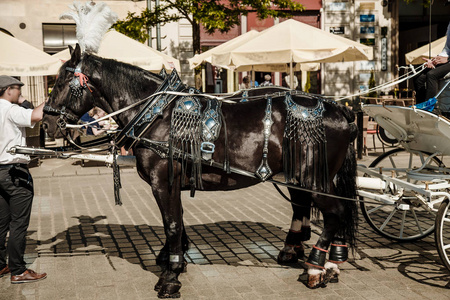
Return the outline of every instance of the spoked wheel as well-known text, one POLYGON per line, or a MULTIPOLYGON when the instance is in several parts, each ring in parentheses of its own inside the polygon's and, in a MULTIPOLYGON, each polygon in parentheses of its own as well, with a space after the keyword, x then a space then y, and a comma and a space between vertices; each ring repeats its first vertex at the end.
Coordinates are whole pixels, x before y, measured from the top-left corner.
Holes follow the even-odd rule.
POLYGON ((439 255, 443 263, 447 268, 450 272, 450 203, 448 198, 441 203, 436 220, 436 227, 435 238, 439 255))
POLYGON ((377 126, 377 134, 378 138, 381 142, 387 146, 398 146, 399 143, 397 139, 382 127, 378 125, 377 126))
MULTIPOLYGON (((364 198, 360 205, 363 214, 366 220, 373 229, 381 235, 390 239, 401 241, 414 241, 425 237, 429 235, 434 231, 435 225, 435 214, 427 210, 427 207, 417 198, 413 192, 404 193, 402 186, 390 186, 390 193, 394 201, 394 205, 380 202, 374 203, 376 200, 364 198)), ((373 161, 369 167, 383 167, 379 170, 386 176, 394 176, 399 179, 415 184, 422 184, 416 180, 407 179, 406 169, 420 168, 429 155, 425 153, 410 153, 401 148, 397 148, 383 154, 373 161)), ((437 167, 443 165, 439 158, 433 157, 429 164, 437 167)))

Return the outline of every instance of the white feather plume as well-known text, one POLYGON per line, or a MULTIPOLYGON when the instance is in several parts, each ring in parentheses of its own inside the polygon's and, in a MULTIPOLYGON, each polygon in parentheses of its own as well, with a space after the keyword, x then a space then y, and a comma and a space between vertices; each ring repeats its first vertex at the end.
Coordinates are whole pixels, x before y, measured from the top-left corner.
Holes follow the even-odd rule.
POLYGON ((117 14, 110 9, 104 2, 95 3, 91 1, 83 4, 75 0, 69 7, 71 10, 61 15, 59 19, 73 19, 76 24, 76 35, 82 51, 92 52, 97 53, 104 35, 112 25, 116 22, 118 18, 117 14))

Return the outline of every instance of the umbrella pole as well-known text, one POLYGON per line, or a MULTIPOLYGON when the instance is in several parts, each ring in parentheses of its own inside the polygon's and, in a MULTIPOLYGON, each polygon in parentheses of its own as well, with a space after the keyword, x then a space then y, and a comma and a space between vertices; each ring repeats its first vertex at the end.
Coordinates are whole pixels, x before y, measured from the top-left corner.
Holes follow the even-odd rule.
POLYGON ((291 58, 290 65, 290 89, 293 89, 293 62, 291 58))
POLYGON ((251 73, 252 83, 253 87, 256 87, 255 80, 255 72, 253 68, 253 64, 252 67, 251 73))

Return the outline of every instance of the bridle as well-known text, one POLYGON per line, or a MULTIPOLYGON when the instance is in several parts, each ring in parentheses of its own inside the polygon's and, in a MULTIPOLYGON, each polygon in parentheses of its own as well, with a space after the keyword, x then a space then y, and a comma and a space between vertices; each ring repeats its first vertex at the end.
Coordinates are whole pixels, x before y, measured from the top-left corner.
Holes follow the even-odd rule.
POLYGON ((72 99, 76 100, 81 98, 83 93, 84 89, 88 88, 91 93, 93 92, 87 83, 89 80, 87 76, 81 72, 81 63, 75 68, 65 67, 66 70, 74 73, 74 77, 69 84, 70 92, 70 96, 66 98, 60 110, 50 106, 46 104, 43 109, 45 113, 52 115, 60 115, 56 122, 57 126, 62 130, 66 128, 68 121, 76 122, 80 119, 78 117, 68 112, 67 108, 71 101, 72 103, 72 99))

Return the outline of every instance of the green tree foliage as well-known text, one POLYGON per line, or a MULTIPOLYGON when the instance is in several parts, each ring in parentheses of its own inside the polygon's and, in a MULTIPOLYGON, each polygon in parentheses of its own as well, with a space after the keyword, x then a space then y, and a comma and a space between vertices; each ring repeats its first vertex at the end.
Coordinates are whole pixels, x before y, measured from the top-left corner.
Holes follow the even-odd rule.
MULTIPOLYGON (((376 85, 375 77, 374 72, 374 71, 372 68, 370 78, 368 84, 369 90, 375 87, 376 85)), ((375 91, 371 91, 373 92, 368 93, 368 97, 377 97, 377 92, 375 91)))
POLYGON ((306 77, 306 81, 304 89, 304 92, 309 93, 310 87, 311 89, 310 73, 308 70, 306 77))
POLYGON ((256 12, 258 19, 264 19, 270 17, 288 17, 292 16, 292 12, 303 11, 304 7, 300 3, 290 0, 263 0, 259 1, 249 0, 245 0, 241 1, 235 0, 224 1, 220 0, 167 0, 161 2, 159 6, 153 5, 150 11, 147 7, 140 15, 133 13, 128 13, 127 17, 123 20, 119 20, 113 27, 118 31, 125 34, 130 37, 143 42, 148 38, 147 28, 156 26, 158 24, 163 25, 184 18, 188 20, 192 26, 193 34, 193 47, 194 53, 200 53, 200 24, 205 28, 208 33, 213 33, 217 30, 222 33, 227 32, 235 26, 240 24, 240 15, 246 16, 250 12, 256 12))

